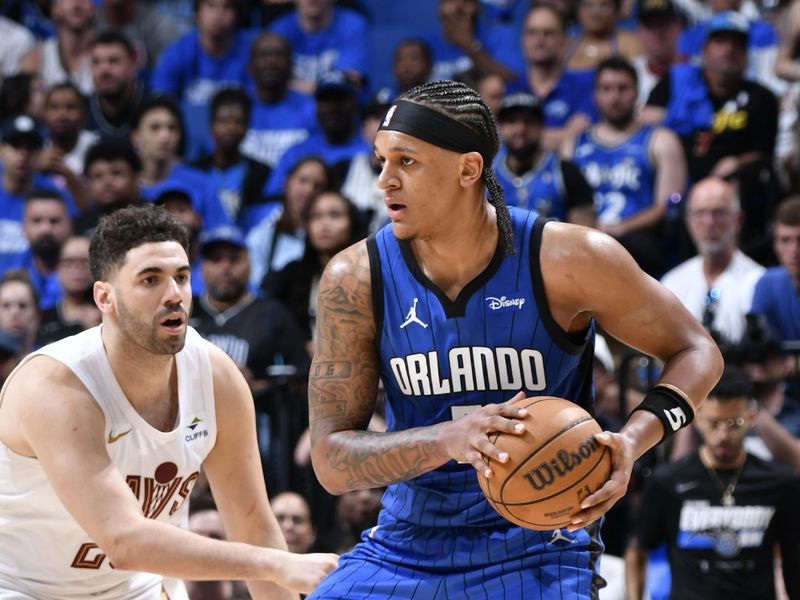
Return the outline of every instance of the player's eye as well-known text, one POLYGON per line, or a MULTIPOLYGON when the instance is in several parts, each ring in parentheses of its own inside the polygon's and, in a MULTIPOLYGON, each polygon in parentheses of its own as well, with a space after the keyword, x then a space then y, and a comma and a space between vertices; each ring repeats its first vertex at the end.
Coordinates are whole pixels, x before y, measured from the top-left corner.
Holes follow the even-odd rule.
POLYGON ((401 163, 405 166, 410 166, 410 165, 414 164, 415 160, 409 157, 402 157, 401 159, 401 163))

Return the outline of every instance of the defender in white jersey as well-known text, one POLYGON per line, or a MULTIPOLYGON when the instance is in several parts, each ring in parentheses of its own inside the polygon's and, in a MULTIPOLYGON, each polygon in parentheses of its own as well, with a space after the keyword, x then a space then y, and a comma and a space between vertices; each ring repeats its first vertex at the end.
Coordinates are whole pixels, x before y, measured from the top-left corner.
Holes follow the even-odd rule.
POLYGON ((186 230, 161 208, 146 206, 121 210, 101 221, 90 248, 95 300, 103 314, 103 325, 50 345, 28 356, 12 374, 0 394, 0 599, 136 599, 187 598, 180 579, 209 580, 246 579, 254 598, 297 598, 296 592, 308 592, 337 564, 335 555, 289 554, 267 500, 255 437, 253 402, 244 378, 228 357, 186 326, 191 298, 186 230), (177 527, 188 510, 187 499, 203 465, 227 529, 228 542, 201 537, 177 527))

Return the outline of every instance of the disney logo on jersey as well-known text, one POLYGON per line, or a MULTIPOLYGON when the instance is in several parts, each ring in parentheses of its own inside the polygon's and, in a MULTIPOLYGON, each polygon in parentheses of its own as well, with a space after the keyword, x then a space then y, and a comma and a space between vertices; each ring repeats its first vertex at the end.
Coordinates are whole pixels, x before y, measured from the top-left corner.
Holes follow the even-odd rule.
POLYGON ((509 298, 505 296, 501 296, 500 298, 494 297, 487 297, 486 300, 490 308, 494 311, 506 308, 517 308, 521 310, 526 301, 525 297, 515 298, 509 298))

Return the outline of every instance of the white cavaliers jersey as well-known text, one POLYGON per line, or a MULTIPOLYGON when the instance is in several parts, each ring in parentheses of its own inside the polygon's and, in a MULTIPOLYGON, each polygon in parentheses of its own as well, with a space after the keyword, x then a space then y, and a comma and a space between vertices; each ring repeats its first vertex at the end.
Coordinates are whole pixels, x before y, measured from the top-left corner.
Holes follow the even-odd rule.
MULTIPOLYGON (((159 431, 143 420, 127 399, 114 376, 101 339, 99 326, 47 346, 27 357, 23 363, 38 355, 48 355, 66 364, 86 387, 103 412, 106 422, 106 447, 113 464, 126 480, 146 517, 178 526, 188 513, 188 497, 197 478, 201 464, 215 444, 217 430, 211 368, 206 344, 194 329, 188 328, 185 346, 176 356, 180 421, 172 431, 159 431)), ((0 599, 34 598, 38 600, 88 598, 121 600, 162 598, 162 577, 158 575, 116 570, 102 551, 72 517, 57 497, 38 461, 15 453, 0 442, 0 599)), ((176 585, 171 597, 186 597, 181 585, 176 585)), ((167 590, 176 583, 164 581, 167 590)))

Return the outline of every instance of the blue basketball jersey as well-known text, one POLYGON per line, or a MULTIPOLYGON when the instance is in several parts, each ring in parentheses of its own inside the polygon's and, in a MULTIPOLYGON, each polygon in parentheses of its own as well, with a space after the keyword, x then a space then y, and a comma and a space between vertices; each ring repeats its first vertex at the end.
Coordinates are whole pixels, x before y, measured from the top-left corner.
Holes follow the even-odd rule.
POLYGON ((502 186, 506 203, 510 206, 536 210, 541 216, 555 218, 561 221, 567 221, 566 191, 561 168, 561 161, 554 152, 546 152, 531 170, 519 176, 510 171, 506 165, 505 160, 507 154, 504 148, 499 152, 495 162, 495 171, 498 181, 502 186))
POLYGON ((652 125, 645 125, 632 134, 626 141, 614 146, 607 146, 598 141, 593 134, 594 128, 581 133, 576 139, 573 160, 578 165, 588 182, 595 190, 595 211, 599 223, 612 224, 626 219, 653 205, 656 170, 651 157, 650 145, 656 127, 652 125))
MULTIPOLYGON (((516 253, 505 257, 500 246, 486 269, 464 288, 456 300, 451 302, 419 269, 409 243, 396 240, 390 224, 368 241, 381 361, 381 373, 386 399, 387 426, 394 431, 435 424, 458 417, 466 407, 505 402, 522 389, 529 396, 556 396, 570 399, 592 411, 591 364, 593 331, 582 332, 580 336, 568 335, 554 322, 547 305, 538 264, 539 248, 545 220, 533 212, 511 208, 516 253)), ((389 486, 384 498, 384 510, 395 519, 423 526, 481 526, 504 523, 502 518, 488 505, 480 489, 473 466, 450 463, 410 481, 389 486)))
MULTIPOLYGON (((390 224, 368 239, 374 307, 389 430, 398 431, 457 418, 467 407, 507 401, 521 389, 529 396, 554 395, 570 399, 592 411, 591 359, 593 354, 594 324, 578 335, 566 334, 555 322, 547 305, 539 265, 539 252, 545 220, 535 212, 510 207, 516 253, 506 256, 499 247, 490 264, 452 302, 424 275, 415 260, 410 243, 396 240, 390 224)), ((597 561, 602 550, 598 523, 576 531, 535 531, 515 526, 500 517, 482 496, 474 467, 451 462, 409 481, 388 486, 377 526, 365 532, 353 551, 342 556, 337 569, 309 596, 309 600, 360 599, 425 600, 474 598, 550 600, 597 600, 597 561)))

